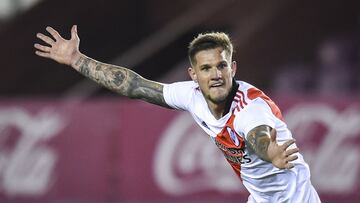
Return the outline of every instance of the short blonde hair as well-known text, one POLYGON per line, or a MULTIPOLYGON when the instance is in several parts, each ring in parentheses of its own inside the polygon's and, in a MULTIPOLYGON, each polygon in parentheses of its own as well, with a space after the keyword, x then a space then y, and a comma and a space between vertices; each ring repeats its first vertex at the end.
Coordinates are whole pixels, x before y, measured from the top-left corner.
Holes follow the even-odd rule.
POLYGON ((233 46, 229 36, 226 33, 222 32, 211 32, 207 33, 201 33, 195 38, 191 41, 188 47, 188 55, 191 65, 195 65, 196 63, 195 56, 199 51, 217 48, 220 47, 224 49, 227 55, 230 59, 231 60, 233 52, 233 46))

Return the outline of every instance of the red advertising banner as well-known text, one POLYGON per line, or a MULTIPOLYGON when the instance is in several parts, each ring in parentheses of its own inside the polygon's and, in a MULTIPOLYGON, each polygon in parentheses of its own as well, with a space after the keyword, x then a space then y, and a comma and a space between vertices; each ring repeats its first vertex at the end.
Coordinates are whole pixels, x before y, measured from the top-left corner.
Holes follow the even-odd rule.
MULTIPOLYGON (((73 101, 39 100, 0 100, 0 202, 13 203, 43 202, 48 203, 74 202, 78 203, 99 202, 217 202, 246 202, 248 194, 217 148, 195 123, 188 113, 165 109, 138 101, 111 99, 100 99, 77 103, 73 101)), ((360 202, 360 176, 360 98, 351 98, 339 100, 334 98, 290 98, 278 96, 274 99, 282 109, 284 117, 296 140, 301 152, 311 168, 311 179, 323 202, 345 203, 360 202)))

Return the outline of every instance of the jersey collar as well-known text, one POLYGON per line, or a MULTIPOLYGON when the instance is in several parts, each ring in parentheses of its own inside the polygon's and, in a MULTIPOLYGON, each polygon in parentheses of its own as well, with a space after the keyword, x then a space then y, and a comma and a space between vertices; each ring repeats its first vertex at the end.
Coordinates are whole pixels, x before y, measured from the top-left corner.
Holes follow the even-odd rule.
POLYGON ((231 106, 237 91, 239 87, 239 85, 233 77, 232 84, 232 88, 228 96, 227 95, 226 103, 224 111, 224 114, 223 115, 227 114, 230 110, 231 106))

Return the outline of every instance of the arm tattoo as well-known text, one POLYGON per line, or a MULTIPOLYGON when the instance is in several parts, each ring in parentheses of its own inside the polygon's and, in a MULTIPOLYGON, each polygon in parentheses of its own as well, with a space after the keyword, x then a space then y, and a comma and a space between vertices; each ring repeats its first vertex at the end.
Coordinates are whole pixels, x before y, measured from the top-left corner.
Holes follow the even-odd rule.
POLYGON ((78 72, 111 90, 116 92, 121 95, 126 96, 133 99, 141 99, 148 102, 165 107, 170 108, 166 103, 163 96, 163 85, 157 82, 145 79, 136 73, 126 68, 118 66, 102 63, 95 60, 87 57, 83 55, 79 59, 75 64, 74 67, 78 72))
POLYGON ((261 125, 253 129, 248 133, 246 141, 246 145, 253 151, 263 160, 270 162, 271 162, 270 158, 269 158, 267 153, 268 147, 270 143, 270 127, 265 125, 261 125))
POLYGON ((88 70, 89 62, 91 61, 84 59, 86 58, 81 57, 80 58, 76 63, 77 66, 79 66, 79 72, 83 74, 84 76, 89 77, 89 68, 88 70))

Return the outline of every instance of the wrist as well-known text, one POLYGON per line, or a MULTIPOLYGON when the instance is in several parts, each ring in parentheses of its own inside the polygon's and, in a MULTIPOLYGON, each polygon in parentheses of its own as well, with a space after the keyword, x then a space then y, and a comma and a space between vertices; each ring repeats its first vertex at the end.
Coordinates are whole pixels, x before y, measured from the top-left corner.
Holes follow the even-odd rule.
POLYGON ((77 69, 77 68, 79 64, 79 62, 83 56, 83 55, 80 51, 76 51, 71 58, 70 63, 69 65, 75 69, 77 69))

